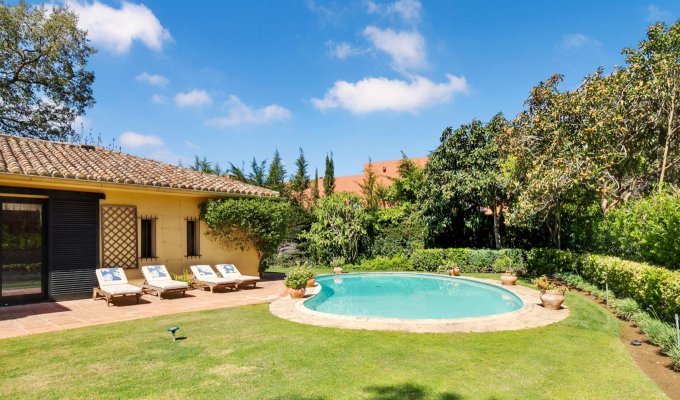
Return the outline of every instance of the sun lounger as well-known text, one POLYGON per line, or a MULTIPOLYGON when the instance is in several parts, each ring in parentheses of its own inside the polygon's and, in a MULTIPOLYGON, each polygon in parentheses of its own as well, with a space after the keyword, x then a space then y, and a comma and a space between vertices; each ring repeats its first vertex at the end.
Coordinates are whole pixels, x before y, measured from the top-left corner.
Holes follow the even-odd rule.
POLYGON ((218 264, 215 266, 218 272, 223 278, 236 279, 239 287, 250 285, 256 287, 257 282, 261 280, 258 276, 242 275, 238 269, 232 264, 218 264))
POLYGON ((172 279, 169 273, 164 265, 148 265, 141 268, 142 273, 145 279, 143 287, 144 292, 154 292, 160 300, 163 293, 181 292, 183 296, 188 288, 188 283, 172 279))
POLYGON ((193 285, 196 287, 209 287, 211 292, 214 293, 214 288, 219 287, 228 287, 233 289, 237 289, 238 280, 234 279, 218 277, 209 265, 195 265, 190 267, 194 277, 193 285))
POLYGON ((96 300, 101 297, 105 298, 107 301, 107 306, 110 306, 112 299, 115 297, 136 296, 137 304, 142 294, 142 288, 129 284, 124 271, 122 268, 101 268, 95 270, 99 286, 94 288, 93 289, 93 300, 96 300))

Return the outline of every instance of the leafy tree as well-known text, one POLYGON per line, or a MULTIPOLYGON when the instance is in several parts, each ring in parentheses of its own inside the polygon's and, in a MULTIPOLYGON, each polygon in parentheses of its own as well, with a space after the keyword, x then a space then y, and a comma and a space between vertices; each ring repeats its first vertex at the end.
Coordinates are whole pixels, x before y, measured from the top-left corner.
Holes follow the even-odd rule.
POLYGON ((269 166, 266 183, 269 188, 276 191, 283 192, 285 187, 285 183, 286 171, 279 153, 278 149, 276 149, 272 161, 269 166))
POLYGON ((91 87, 94 80, 94 73, 86 69, 88 58, 97 51, 90 45, 85 32, 77 27, 77 15, 63 7, 28 6, 23 0, 15 5, 0 4, 0 131, 13 135, 64 140, 73 137, 76 133, 73 126, 73 121, 95 103, 91 87))
POLYGON ((658 190, 662 190, 668 169, 672 167, 676 174, 680 167, 680 151, 677 144, 677 133, 680 128, 680 85, 680 20, 669 28, 663 23, 658 23, 649 27, 647 31, 647 40, 641 41, 636 49, 630 48, 624 50, 627 66, 638 85, 636 88, 639 92, 643 100, 651 106, 646 116, 658 129, 660 150, 658 190))
MULTIPOLYGON (((501 248, 501 217, 508 198, 502 174, 502 159, 498 139, 509 124, 500 112, 486 124, 476 120, 455 130, 448 128, 442 134, 439 147, 430 155, 425 171, 425 183, 420 197, 430 230, 434 235, 450 233, 459 228, 456 233, 464 242, 470 240, 475 243, 474 237, 483 231, 484 219, 482 209, 489 208, 493 216, 493 242, 497 248, 501 248)), ((412 197, 417 187, 411 189, 403 188, 394 188, 403 192, 402 196, 412 197)), ((412 165, 404 164, 404 173, 415 171, 412 165)))
POLYGON ((248 178, 245 172, 245 166, 239 167, 230 162, 230 166, 226 171, 226 173, 235 179, 242 182, 248 182, 248 178))
POLYGON ((206 159, 208 158, 204 156, 201 160, 196 154, 195 156, 194 164, 189 166, 189 170, 190 169, 204 173, 217 175, 221 175, 222 171, 218 163, 214 164, 206 159))
POLYGON ((305 236, 309 242, 311 252, 322 262, 328 262, 337 257, 344 257, 347 262, 352 263, 356 261, 365 242, 369 226, 372 218, 362 205, 362 199, 353 193, 337 193, 322 198, 312 212, 314 218, 309 231, 305 236))
POLYGON ((402 158, 397 166, 398 178, 394 179, 389 189, 386 197, 388 202, 393 205, 408 203, 416 204, 418 194, 423 190, 424 180, 424 170, 414 162, 410 160, 406 154, 402 151, 402 158))
POLYGON ((372 166, 372 162, 369 158, 369 163, 365 168, 363 182, 359 186, 361 190, 364 203, 364 206, 371 211, 376 211, 380 206, 380 193, 385 191, 381 189, 381 185, 378 181, 378 177, 372 166))
POLYGON ((201 217, 208 227, 209 234, 226 246, 244 251, 253 247, 258 251, 261 273, 266 269, 264 262, 269 256, 275 253, 278 247, 285 239, 288 232, 291 206, 289 202, 273 199, 219 199, 209 201, 201 206, 201 217))
POLYGON ((319 168, 315 169, 315 174, 313 184, 312 182, 311 195, 313 204, 317 203, 320 197, 319 192, 319 182, 318 169, 319 168))
POLYGON ((266 186, 266 181, 265 175, 267 168, 267 162, 268 161, 264 160, 258 163, 254 156, 251 162, 251 172, 247 176, 247 182, 259 186, 266 186))
POLYGON ((325 165, 325 170, 323 183, 324 185, 324 195, 329 196, 333 194, 335 190, 335 183, 334 166, 333 155, 331 151, 330 156, 326 154, 325 165))
POLYGON ((305 192, 309 187, 310 181, 307 169, 308 169, 308 164, 305 158, 302 148, 299 148, 300 154, 296 161, 296 171, 292 178, 290 185, 290 188, 292 192, 292 198, 298 205, 305 205, 305 192))

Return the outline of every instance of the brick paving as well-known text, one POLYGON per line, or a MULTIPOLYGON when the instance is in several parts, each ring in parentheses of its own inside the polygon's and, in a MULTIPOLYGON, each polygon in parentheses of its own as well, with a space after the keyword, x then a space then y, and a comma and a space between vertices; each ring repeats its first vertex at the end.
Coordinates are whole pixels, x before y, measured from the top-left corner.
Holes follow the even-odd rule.
POLYGON ((105 300, 82 299, 54 302, 47 302, 24 305, 0 307, 0 338, 6 338, 96 325, 178 313, 272 302, 287 293, 282 279, 276 275, 272 275, 259 283, 256 288, 246 288, 235 291, 226 290, 213 293, 199 289, 187 291, 185 298, 178 294, 169 294, 161 300, 150 294, 142 296, 138 305, 133 297, 123 298, 115 298, 112 305, 108 307, 105 300))

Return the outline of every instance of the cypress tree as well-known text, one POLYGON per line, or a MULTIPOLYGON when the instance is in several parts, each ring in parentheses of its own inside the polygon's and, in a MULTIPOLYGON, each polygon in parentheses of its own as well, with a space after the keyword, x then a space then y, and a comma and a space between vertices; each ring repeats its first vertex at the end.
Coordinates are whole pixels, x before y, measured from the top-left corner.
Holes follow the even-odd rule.
POLYGON ((312 185, 311 191, 313 204, 316 204, 320 197, 319 192, 319 183, 318 168, 316 168, 315 171, 314 181, 312 185))
POLYGON ((269 167, 268 174, 266 182, 266 186, 273 190, 283 192, 285 188, 284 181, 285 181, 286 171, 284 166, 280 155, 278 149, 276 149, 272 161, 269 167))
POLYGON ((291 189, 294 200, 300 205, 304 205, 305 190, 309 188, 310 184, 310 179, 307 170, 308 164, 304 156, 303 149, 299 148, 300 154, 296 161, 296 171, 291 180, 291 189))
POLYGON ((324 196, 328 196, 333 194, 335 189, 335 185, 334 166, 333 155, 331 151, 330 156, 326 154, 325 165, 325 171, 323 184, 324 186, 324 196))

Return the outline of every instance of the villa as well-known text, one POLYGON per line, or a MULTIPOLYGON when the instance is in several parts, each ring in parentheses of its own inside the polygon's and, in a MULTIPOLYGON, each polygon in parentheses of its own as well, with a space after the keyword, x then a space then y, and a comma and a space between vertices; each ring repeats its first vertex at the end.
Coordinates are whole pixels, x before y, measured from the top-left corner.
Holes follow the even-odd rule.
POLYGON ((50 299, 57 299, 90 293, 96 284, 95 269, 99 267, 124 267, 129 279, 142 280, 139 267, 148 264, 165 264, 171 273, 181 273, 194 264, 235 263, 244 274, 256 275, 258 271, 258 256, 254 250, 242 252, 229 249, 209 238, 199 218, 200 204, 210 199, 225 197, 277 197, 277 192, 240 182, 226 177, 204 174, 196 171, 95 146, 64 143, 0 135, 0 214, 2 250, 0 254, 0 304, 13 304, 50 299))

